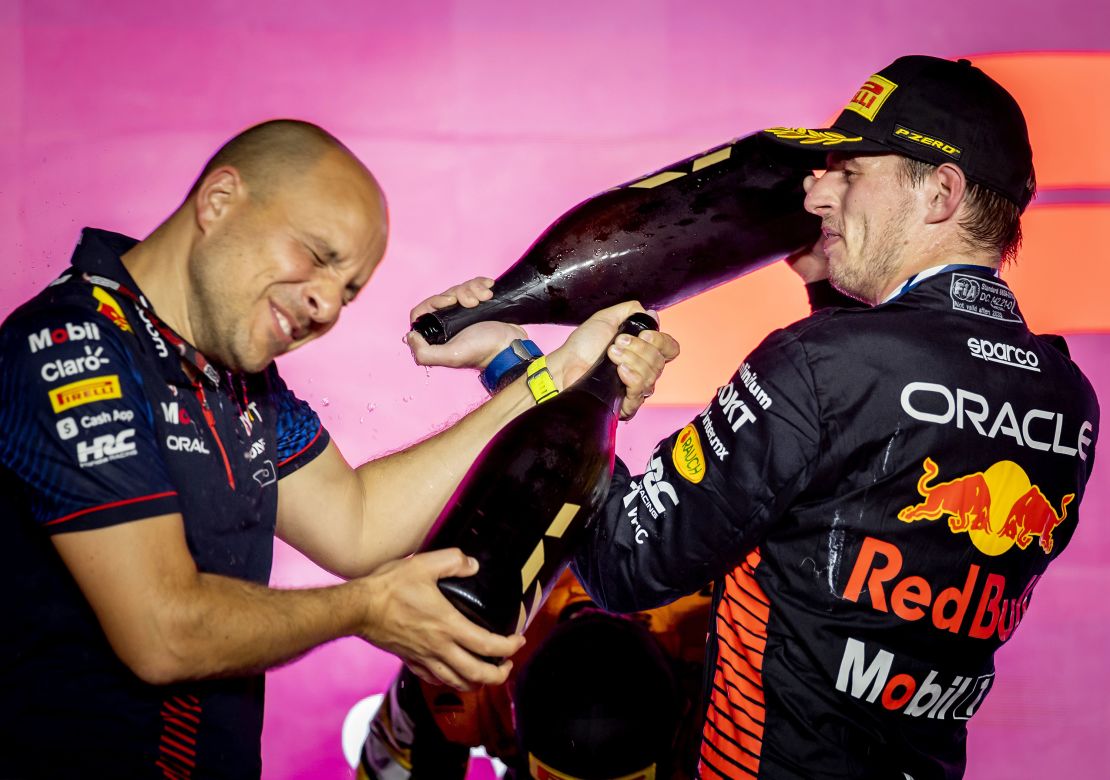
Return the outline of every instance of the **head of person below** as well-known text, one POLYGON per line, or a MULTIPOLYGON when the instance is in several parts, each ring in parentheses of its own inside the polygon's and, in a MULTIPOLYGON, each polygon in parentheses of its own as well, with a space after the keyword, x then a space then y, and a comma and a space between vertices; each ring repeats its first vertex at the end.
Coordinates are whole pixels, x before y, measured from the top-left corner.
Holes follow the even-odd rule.
MULTIPOLYGON (((10 776, 247 777, 260 775, 264 672, 333 639, 354 635, 400 657, 417 675, 462 689, 505 680, 512 665, 482 659, 512 657, 524 640, 494 634, 468 621, 438 590, 439 578, 474 575, 479 565, 456 549, 414 554, 462 477, 494 433, 536 402, 521 378, 452 426, 402 451, 351 468, 312 409, 286 386, 273 359, 328 332, 368 280, 385 250, 387 221, 383 194, 368 170, 335 138, 308 123, 280 119, 244 130, 218 150, 179 207, 144 240, 86 228, 66 271, 0 325, 0 584, 12 606, 5 615, 9 639, 0 645, 0 686, 6 693, 0 728, 13 746, 2 762, 10 776), (347 582, 329 587, 289 590, 268 587, 275 535, 347 582), (57 734, 65 734, 66 750, 56 750, 57 734)), ((621 322, 640 306, 630 302, 598 313, 547 357, 548 371, 562 389, 605 350, 621 322)), ((677 347, 669 337, 654 331, 609 354, 627 387, 624 414, 631 417, 677 347)), ((457 336, 449 351, 480 364, 497 337, 495 326, 457 336)))
POLYGON ((1099 423, 1098 398, 1059 338, 1031 333, 1013 293, 996 272, 1020 241, 1020 216, 1036 189, 1031 150, 1022 112, 1008 92, 969 63, 913 55, 901 58, 866 81, 830 129, 772 128, 765 135, 824 174, 806 179, 806 207, 823 221, 818 245, 789 259, 805 281, 832 285, 853 298, 769 334, 688 426, 657 444, 645 475, 618 470, 592 535, 577 553, 573 569, 597 604, 622 613, 648 609, 716 582, 698 775, 707 778, 786 778, 903 777, 918 780, 957 780, 966 768, 967 724, 994 685, 994 652, 1016 632, 1031 603, 1034 588, 1074 535, 1080 502, 1093 466, 1099 423))

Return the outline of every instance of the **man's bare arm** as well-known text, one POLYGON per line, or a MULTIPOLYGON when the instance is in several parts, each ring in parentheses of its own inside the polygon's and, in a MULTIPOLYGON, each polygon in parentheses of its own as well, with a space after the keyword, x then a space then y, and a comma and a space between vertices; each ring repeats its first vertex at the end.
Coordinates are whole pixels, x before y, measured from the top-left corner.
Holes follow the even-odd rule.
POLYGON ((477 566, 458 551, 439 551, 390 564, 367 576, 333 587, 299 590, 278 590, 237 579, 198 572, 186 545, 181 516, 175 513, 88 531, 54 535, 52 541, 94 610, 114 651, 141 679, 154 684, 249 673, 280 665, 323 643, 344 636, 357 636, 400 656, 424 677, 435 677, 459 688, 504 681, 510 664, 496 666, 479 661, 476 656, 507 657, 516 652, 523 640, 498 636, 471 624, 443 598, 435 584, 440 577, 472 574, 477 566))
MULTIPOLYGON (((414 552, 429 530, 432 523, 486 443, 511 419, 536 404, 521 378, 451 427, 414 446, 352 469, 333 444, 312 462, 279 482, 278 535, 322 566, 346 578, 363 575, 383 563, 414 552)), ((666 362, 676 355, 679 347, 669 335, 652 331, 608 351, 628 389, 622 412, 630 417, 650 393, 666 362)), ((604 349, 623 320, 641 307, 631 302, 603 311, 574 331, 565 345, 548 356, 548 367, 560 388, 577 379, 604 349)))

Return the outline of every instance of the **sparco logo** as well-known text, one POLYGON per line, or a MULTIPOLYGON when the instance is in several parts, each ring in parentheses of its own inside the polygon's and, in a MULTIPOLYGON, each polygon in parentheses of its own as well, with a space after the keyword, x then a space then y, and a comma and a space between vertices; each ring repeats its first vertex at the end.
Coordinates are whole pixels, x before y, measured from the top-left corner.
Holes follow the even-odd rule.
POLYGON ((967 344, 972 356, 983 360, 1033 371, 1039 372, 1039 358, 1036 353, 1001 342, 993 342, 983 339, 973 337, 968 339, 967 344))
POLYGON ((125 429, 116 434, 108 434, 96 437, 90 442, 79 442, 77 446, 77 453, 79 464, 82 468, 92 466, 135 455, 137 451, 136 444, 131 441, 134 434, 134 429, 125 429))
POLYGON ((74 324, 66 322, 65 326, 52 329, 46 327, 37 333, 28 335, 29 348, 32 354, 47 348, 70 341, 91 340, 100 340, 100 333, 95 323, 82 323, 74 324))

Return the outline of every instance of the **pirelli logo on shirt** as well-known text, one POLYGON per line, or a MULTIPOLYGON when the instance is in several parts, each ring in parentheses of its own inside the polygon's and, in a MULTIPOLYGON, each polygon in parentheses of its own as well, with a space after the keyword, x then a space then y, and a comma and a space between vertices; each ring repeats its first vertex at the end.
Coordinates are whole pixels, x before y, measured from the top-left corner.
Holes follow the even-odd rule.
POLYGON ((118 375, 105 375, 68 384, 52 389, 49 394, 52 407, 56 414, 78 406, 97 401, 122 398, 122 394, 118 375))

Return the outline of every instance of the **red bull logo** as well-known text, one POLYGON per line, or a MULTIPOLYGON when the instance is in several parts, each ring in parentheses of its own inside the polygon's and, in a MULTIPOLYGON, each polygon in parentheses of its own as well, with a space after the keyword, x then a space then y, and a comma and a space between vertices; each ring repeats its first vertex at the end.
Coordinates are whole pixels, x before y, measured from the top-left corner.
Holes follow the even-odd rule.
POLYGON ((949 529, 954 533, 967 533, 975 547, 987 555, 995 556, 1003 554, 1015 544, 1022 550, 1027 549, 1035 537, 1039 537, 1039 544, 1046 555, 1054 548, 1053 532, 1067 517, 1067 507, 1075 499, 1075 493, 1062 496, 1059 513, 1037 485, 1031 484, 1028 476, 1020 466, 1010 461, 999 461, 984 471, 965 475, 947 481, 933 484, 940 469, 930 457, 923 462, 924 472, 916 484, 923 501, 900 510, 897 518, 908 523, 923 520, 935 520, 947 516, 949 529))
POLYGON ((97 311, 109 319, 121 330, 127 332, 131 332, 132 330, 119 304, 106 292, 99 287, 93 287, 92 290, 93 295, 99 303, 97 311))

